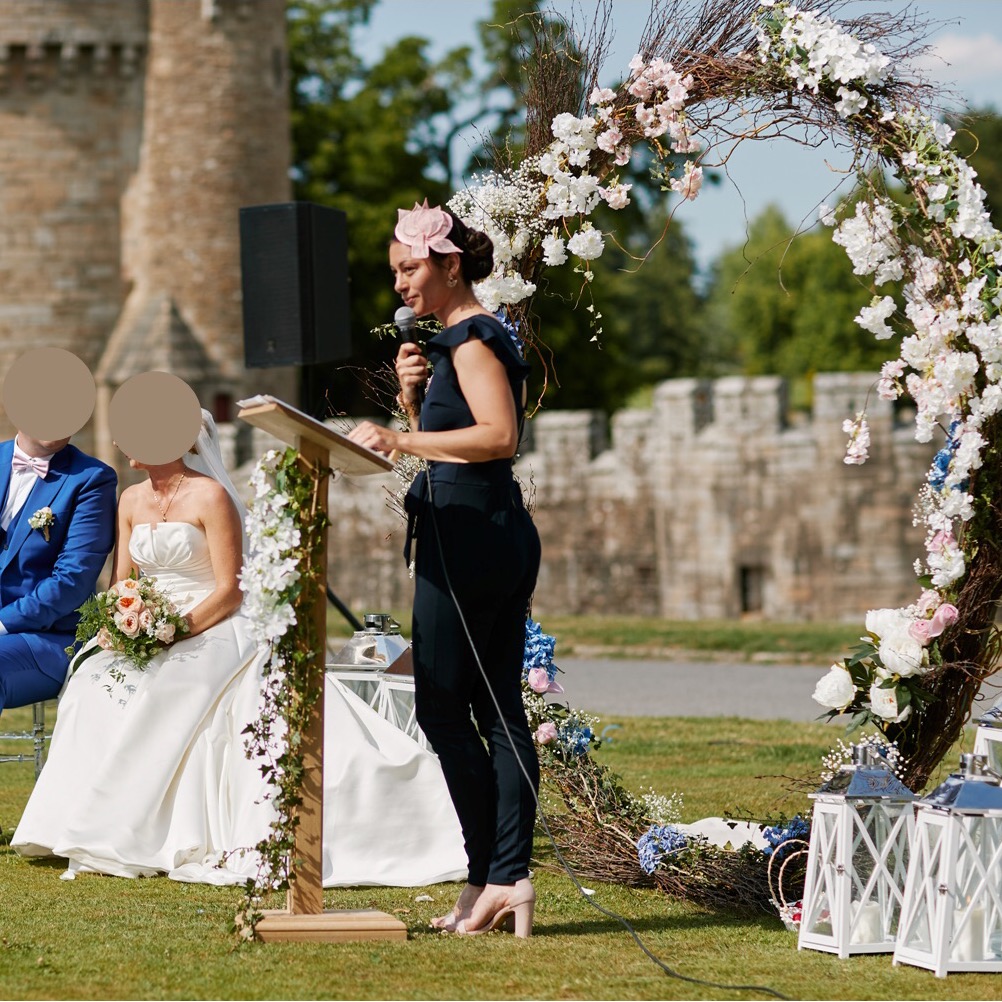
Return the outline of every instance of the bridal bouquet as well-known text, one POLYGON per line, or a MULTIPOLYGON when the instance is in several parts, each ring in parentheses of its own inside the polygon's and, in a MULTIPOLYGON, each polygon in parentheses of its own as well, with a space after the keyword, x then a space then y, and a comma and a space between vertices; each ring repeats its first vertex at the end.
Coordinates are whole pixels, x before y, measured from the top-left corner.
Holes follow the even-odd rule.
POLYGON ((119 581, 107 590, 90 597, 79 610, 81 615, 76 632, 76 640, 83 643, 95 637, 100 648, 121 654, 139 669, 144 669, 153 656, 189 629, 187 622, 167 595, 156 587, 156 577, 130 578, 119 581))

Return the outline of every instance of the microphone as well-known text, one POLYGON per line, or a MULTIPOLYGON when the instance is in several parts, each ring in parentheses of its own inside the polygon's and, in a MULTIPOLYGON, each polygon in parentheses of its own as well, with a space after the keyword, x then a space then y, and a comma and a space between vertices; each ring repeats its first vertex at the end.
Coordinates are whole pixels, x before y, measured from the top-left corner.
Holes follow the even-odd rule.
MULTIPOLYGON (((415 311, 406 305, 396 309, 394 316, 394 323, 399 330, 402 344, 416 343, 413 333, 417 319, 415 311)), ((423 388, 418 387, 415 392, 415 406, 419 411, 423 403, 424 395, 423 388)))
POLYGON ((416 324, 416 315, 414 310, 407 306, 402 306, 395 311, 394 318, 394 322, 400 333, 402 343, 414 343, 415 339, 411 334, 416 324))

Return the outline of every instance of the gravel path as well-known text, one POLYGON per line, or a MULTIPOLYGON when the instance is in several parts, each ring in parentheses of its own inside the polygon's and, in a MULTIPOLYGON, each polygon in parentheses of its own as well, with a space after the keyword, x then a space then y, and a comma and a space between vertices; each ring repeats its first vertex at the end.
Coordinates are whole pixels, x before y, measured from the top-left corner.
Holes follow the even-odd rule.
POLYGON ((564 672, 557 677, 565 690, 565 698, 573 707, 600 713, 607 718, 611 714, 635 716, 737 716, 754 719, 816 720, 822 710, 811 698, 816 683, 829 666, 760 665, 744 662, 569 658, 557 657, 556 661, 564 672))

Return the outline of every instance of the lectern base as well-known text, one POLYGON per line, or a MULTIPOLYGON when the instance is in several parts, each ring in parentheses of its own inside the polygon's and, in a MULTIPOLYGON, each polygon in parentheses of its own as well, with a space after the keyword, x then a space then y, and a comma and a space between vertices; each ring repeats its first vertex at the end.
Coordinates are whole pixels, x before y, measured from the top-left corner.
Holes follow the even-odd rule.
POLYGON ((294 914, 285 910, 265 910, 256 928, 257 938, 264 942, 298 941, 303 942, 342 942, 372 940, 407 940, 407 929, 403 922, 384 912, 363 909, 359 910, 331 910, 313 914, 294 914))

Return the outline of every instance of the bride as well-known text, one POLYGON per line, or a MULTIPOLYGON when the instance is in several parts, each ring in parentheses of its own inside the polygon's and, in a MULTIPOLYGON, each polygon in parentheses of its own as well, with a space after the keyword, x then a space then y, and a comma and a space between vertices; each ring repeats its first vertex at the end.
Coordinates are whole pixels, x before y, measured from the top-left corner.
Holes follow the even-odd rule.
MULTIPOLYGON (((266 836, 273 813, 257 763, 245 758, 243 728, 258 714, 264 653, 252 642, 248 621, 239 612, 243 506, 223 467, 213 420, 206 410, 193 453, 156 467, 130 459, 131 468, 146 471, 149 479, 124 490, 119 505, 114 581, 136 574, 154 576, 187 620, 191 630, 140 669, 92 641, 73 659, 72 674, 61 697, 48 759, 11 841, 22 856, 60 856, 69 859, 68 879, 86 870, 130 878, 165 873, 177 880, 222 884, 244 882, 258 867, 250 847, 266 836), (124 674, 124 682, 113 679, 109 670, 124 674)), ((465 858, 459 828, 437 760, 328 674, 325 687, 324 886, 371 884, 413 886, 465 877, 465 858)))

